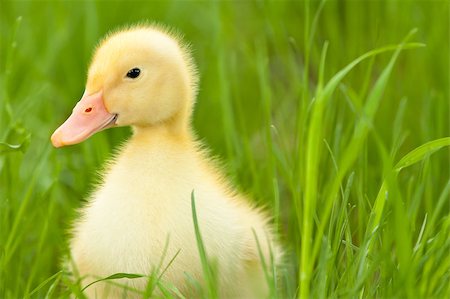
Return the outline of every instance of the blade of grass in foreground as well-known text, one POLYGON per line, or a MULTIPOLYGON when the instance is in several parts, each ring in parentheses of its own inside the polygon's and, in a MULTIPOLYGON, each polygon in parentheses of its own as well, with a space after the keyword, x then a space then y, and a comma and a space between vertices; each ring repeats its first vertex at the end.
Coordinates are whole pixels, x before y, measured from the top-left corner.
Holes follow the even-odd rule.
POLYGON ((307 140, 306 169, 306 176, 305 196, 303 202, 303 218, 301 230, 302 231, 301 238, 302 242, 301 253, 300 276, 300 298, 310 298, 309 287, 311 276, 312 265, 309 260, 310 256, 310 250, 312 241, 313 219, 314 210, 316 205, 316 201, 318 174, 318 166, 320 158, 319 150, 319 140, 321 136, 322 127, 321 127, 324 105, 324 101, 319 98, 322 91, 323 73, 327 48, 327 44, 325 44, 322 52, 321 59, 319 81, 317 89, 317 99, 313 108, 307 140))
POLYGON ((125 278, 129 279, 133 279, 145 277, 145 275, 129 273, 115 273, 115 274, 108 276, 109 277, 99 279, 92 282, 85 286, 81 291, 83 291, 85 290, 92 285, 97 283, 99 282, 113 280, 125 278))
POLYGON ((195 201, 194 191, 192 191, 191 196, 191 201, 192 213, 197 244, 197 248, 198 248, 202 266, 208 294, 207 294, 206 298, 216 298, 218 297, 216 285, 216 278, 214 269, 211 264, 207 257, 206 249, 205 249, 200 230, 198 221, 196 208, 195 201))
MULTIPOLYGON (((322 84, 318 84, 315 102, 313 102, 309 128, 307 133, 306 166, 306 181, 303 202, 303 225, 301 229, 302 233, 300 273, 299 280, 301 298, 310 298, 310 283, 315 262, 320 246, 325 227, 328 219, 334 198, 344 176, 356 158, 355 152, 359 150, 366 137, 370 123, 373 118, 395 62, 403 49, 424 46, 418 43, 405 43, 415 33, 415 29, 409 33, 401 44, 396 46, 389 46, 370 51, 356 59, 339 72, 322 88, 322 84), (340 169, 331 187, 326 194, 325 209, 321 216, 318 232, 315 236, 314 246, 312 251, 312 237, 314 213, 316 205, 318 182, 318 168, 321 157, 321 143, 323 131, 323 124, 324 108, 336 88, 344 77, 359 63, 366 59, 390 50, 396 50, 388 65, 380 76, 368 97, 363 116, 357 126, 348 150, 339 164, 340 169)), ((319 82, 322 82, 323 70, 326 52, 325 46, 321 60, 319 82)))

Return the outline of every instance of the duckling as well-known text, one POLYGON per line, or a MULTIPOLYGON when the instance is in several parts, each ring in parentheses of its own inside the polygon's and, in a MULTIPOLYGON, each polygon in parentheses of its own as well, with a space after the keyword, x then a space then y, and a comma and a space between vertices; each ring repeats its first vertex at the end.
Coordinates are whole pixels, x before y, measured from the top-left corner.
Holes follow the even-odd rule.
MULTIPOLYGON (((140 25, 120 30, 107 36, 97 47, 90 65, 84 94, 69 117, 52 135, 51 140, 55 147, 77 144, 95 133, 110 127, 131 126, 133 134, 108 163, 99 184, 91 195, 74 224, 70 247, 73 269, 82 280, 83 286, 116 273, 131 273, 149 275, 156 270, 164 283, 187 297, 199 296, 195 281, 202 287, 206 283, 196 239, 190 195, 194 196, 199 229, 207 257, 217 271, 218 297, 223 298, 265 298, 270 293, 264 269, 279 260, 280 251, 268 217, 260 210, 251 205, 246 197, 232 187, 197 139, 192 129, 191 118, 197 92, 198 74, 190 52, 177 35, 154 25, 140 25), (165 268, 173 258, 165 271, 156 268, 165 268)), ((113 284, 103 281, 92 284, 83 291, 89 298, 141 298, 140 294, 117 285, 121 284, 141 292, 145 290, 148 277, 133 279, 120 278, 113 284)))

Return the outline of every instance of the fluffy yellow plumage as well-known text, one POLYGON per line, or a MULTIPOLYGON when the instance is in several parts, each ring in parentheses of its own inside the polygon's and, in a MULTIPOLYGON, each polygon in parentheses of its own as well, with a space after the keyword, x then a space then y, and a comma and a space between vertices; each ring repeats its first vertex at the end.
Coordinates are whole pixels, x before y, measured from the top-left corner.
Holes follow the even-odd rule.
MULTIPOLYGON (((203 274, 196 241, 191 210, 190 192, 194 191, 200 228, 208 257, 217 264, 219 291, 221 298, 262 298, 269 293, 254 232, 258 238, 265 263, 270 264, 271 250, 277 260, 279 251, 265 216, 249 204, 246 198, 232 189, 217 167, 202 149, 191 130, 190 120, 196 95, 197 77, 196 70, 189 52, 175 36, 160 28, 149 26, 138 26, 110 34, 97 48, 89 69, 85 94, 66 123, 57 130, 52 138, 53 143, 58 146, 80 142, 96 132, 110 126, 133 126, 133 135, 110 162, 102 177, 102 182, 93 193, 74 226, 70 247, 76 271, 83 278, 82 285, 118 272, 149 274, 160 263, 167 239, 169 241, 163 268, 178 251, 178 255, 161 279, 170 283, 188 297, 196 296, 195 290, 187 281, 187 275, 203 284, 203 274), (94 125, 85 127, 92 120, 94 125)), ((123 289, 101 281, 85 289, 89 298, 122 297, 123 289)), ((141 291, 145 288, 147 278, 128 280, 118 281, 141 291)), ((128 291, 128 298, 140 296, 128 291)))

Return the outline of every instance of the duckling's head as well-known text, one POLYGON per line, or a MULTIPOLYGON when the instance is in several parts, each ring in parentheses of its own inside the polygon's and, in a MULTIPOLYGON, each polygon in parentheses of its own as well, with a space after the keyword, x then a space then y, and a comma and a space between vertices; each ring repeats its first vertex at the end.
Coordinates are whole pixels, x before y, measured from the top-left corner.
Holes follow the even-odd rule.
POLYGON ((175 130, 187 130, 196 93, 197 75, 190 54, 186 47, 180 43, 178 38, 164 30, 150 26, 138 26, 111 34, 102 41, 96 50, 89 68, 85 92, 66 122, 57 129, 51 138, 53 145, 57 147, 79 143, 99 131, 112 126, 133 126, 138 128, 165 125, 169 126, 175 130))

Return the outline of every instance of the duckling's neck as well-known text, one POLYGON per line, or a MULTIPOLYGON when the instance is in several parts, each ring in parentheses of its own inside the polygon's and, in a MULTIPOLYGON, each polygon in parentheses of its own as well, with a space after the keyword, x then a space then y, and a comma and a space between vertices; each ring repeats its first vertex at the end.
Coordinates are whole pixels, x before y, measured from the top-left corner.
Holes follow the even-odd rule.
POLYGON ((143 125, 136 125, 132 126, 133 130, 133 136, 132 140, 154 140, 155 136, 163 137, 179 141, 179 142, 188 143, 194 140, 191 125, 192 106, 193 100, 189 97, 182 101, 185 103, 183 107, 169 118, 162 122, 143 125))
POLYGON ((190 147, 194 142, 194 137, 191 129, 188 125, 182 128, 173 126, 165 123, 149 126, 133 126, 133 135, 131 138, 130 142, 134 144, 138 144, 142 146, 153 144, 158 144, 167 143, 178 144, 179 147, 190 147))

